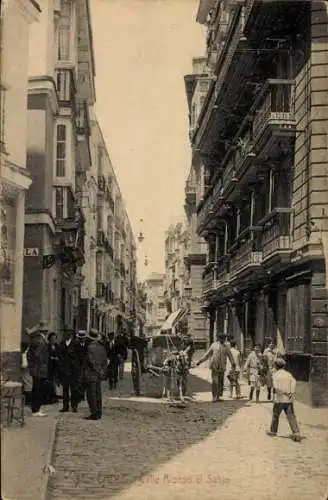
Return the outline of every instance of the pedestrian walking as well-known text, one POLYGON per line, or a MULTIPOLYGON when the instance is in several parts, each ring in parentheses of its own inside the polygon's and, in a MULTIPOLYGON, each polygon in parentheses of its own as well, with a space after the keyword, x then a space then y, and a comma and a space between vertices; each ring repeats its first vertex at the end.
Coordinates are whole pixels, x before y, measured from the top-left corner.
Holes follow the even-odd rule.
POLYGON ((266 432, 270 436, 276 436, 278 431, 279 421, 281 412, 284 411, 292 432, 292 439, 298 442, 301 440, 300 436, 300 432, 296 417, 295 415, 293 402, 295 397, 296 387, 296 380, 285 368, 286 363, 282 358, 278 358, 275 362, 276 371, 273 376, 273 386, 275 390, 275 398, 273 406, 273 412, 270 430, 266 432))
POLYGON ((245 363, 244 370, 247 377, 250 388, 249 400, 252 401, 255 389, 256 397, 256 402, 259 402, 261 385, 262 385, 263 369, 263 363, 260 344, 255 344, 251 352, 248 356, 245 363))
POLYGON ((26 331, 26 333, 30 336, 31 342, 27 352, 28 369, 32 379, 31 407, 33 417, 44 417, 48 415, 40 409, 45 395, 48 375, 48 359, 49 361, 48 346, 46 340, 46 335, 48 332, 47 324, 42 320, 38 326, 26 331))
POLYGON ((85 419, 90 420, 98 420, 102 418, 102 404, 101 381, 107 379, 107 368, 108 362, 105 347, 100 343, 101 337, 96 329, 91 329, 89 335, 90 343, 87 348, 83 377, 86 384, 87 395, 87 399, 90 411, 90 415, 85 419))
POLYGON ((55 332, 50 332, 47 337, 48 341, 48 352, 49 356, 48 369, 49 395, 50 403, 57 403, 59 399, 57 395, 56 387, 59 380, 58 378, 59 374, 58 370, 59 358, 59 346, 57 341, 57 337, 55 332))
POLYGON ((236 395, 236 399, 240 399, 241 397, 240 381, 241 359, 241 353, 237 347, 236 341, 232 340, 230 342, 231 347, 230 350, 235 363, 235 369, 231 368, 228 374, 228 378, 230 385, 230 397, 233 398, 233 390, 235 387, 236 395))
POLYGON ((218 341, 213 343, 205 354, 195 365, 198 366, 209 358, 209 367, 211 371, 212 379, 212 393, 213 403, 221 401, 220 397, 221 398, 223 394, 224 376, 226 370, 227 360, 229 358, 232 368, 235 369, 235 362, 232 355, 229 347, 225 343, 225 336, 220 336, 218 341))
POLYGON ((80 378, 81 368, 80 363, 78 342, 74 337, 74 330, 65 327, 64 333, 64 337, 59 346, 59 378, 63 388, 63 406, 60 412, 68 412, 71 404, 71 409, 75 414, 77 411, 78 403, 80 399, 80 378))

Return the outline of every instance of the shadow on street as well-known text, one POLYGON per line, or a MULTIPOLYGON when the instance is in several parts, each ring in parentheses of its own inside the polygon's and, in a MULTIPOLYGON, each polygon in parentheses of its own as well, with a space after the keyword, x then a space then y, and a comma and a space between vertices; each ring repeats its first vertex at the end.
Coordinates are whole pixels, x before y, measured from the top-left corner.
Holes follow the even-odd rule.
MULTIPOLYGON (((77 415, 69 414, 60 417, 54 461, 57 473, 50 481, 50 491, 52 500, 70 498, 76 499, 85 498, 86 490, 90 496, 98 500, 107 499, 116 494, 144 476, 150 477, 158 466, 167 462, 187 448, 203 440, 211 433, 224 424, 228 418, 245 405, 245 401, 226 401, 214 404, 210 402, 189 402, 185 408, 177 408, 155 402, 111 398, 107 388, 104 400, 104 415, 102 421, 91 422, 83 420, 81 413, 77 415)), ((189 385, 191 393, 210 392, 210 384, 191 374, 189 385)), ((131 393, 130 382, 126 373, 123 386, 118 392, 123 396, 131 393)), ((146 394, 154 392, 154 388, 150 387, 146 394)))

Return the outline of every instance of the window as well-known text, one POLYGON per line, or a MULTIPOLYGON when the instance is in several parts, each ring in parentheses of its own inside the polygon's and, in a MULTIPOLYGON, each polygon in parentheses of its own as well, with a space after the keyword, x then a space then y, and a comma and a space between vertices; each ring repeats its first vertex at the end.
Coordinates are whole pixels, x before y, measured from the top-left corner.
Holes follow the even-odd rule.
POLYGON ((56 187, 55 190, 55 217, 58 219, 63 219, 65 216, 65 211, 64 209, 65 203, 64 188, 60 187, 56 187))
POLYGON ((70 0, 62 0, 61 3, 60 18, 60 22, 58 30, 58 61, 69 61, 71 54, 70 46, 71 32, 70 28, 71 22, 71 9, 70 0))
POLYGON ((17 215, 15 199, 7 197, 4 197, 0 211, 0 248, 1 252, 0 257, 0 282, 2 285, 1 290, 1 294, 9 297, 14 298, 14 283, 15 271, 16 249, 16 213, 17 215))
POLYGON ((57 132, 56 155, 56 177, 65 177, 66 171, 65 173, 66 167, 66 150, 67 134, 66 125, 61 124, 57 126, 57 132))
POLYGON ((96 281, 99 282, 97 283, 102 282, 102 255, 99 251, 96 255, 96 281))
POLYGON ((73 97, 72 93, 71 92, 72 87, 71 82, 71 74, 70 70, 64 70, 56 72, 56 82, 58 98, 61 101, 70 101, 73 97))
POLYGON ((6 88, 3 84, 0 84, 0 152, 5 152, 5 93, 7 89, 6 88))

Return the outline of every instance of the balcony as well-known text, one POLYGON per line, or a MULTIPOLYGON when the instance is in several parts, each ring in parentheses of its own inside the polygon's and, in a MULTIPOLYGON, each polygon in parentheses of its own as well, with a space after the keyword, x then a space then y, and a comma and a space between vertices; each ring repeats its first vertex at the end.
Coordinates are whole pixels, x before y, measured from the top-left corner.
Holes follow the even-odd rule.
POLYGON ((99 192, 103 193, 105 192, 106 182, 105 177, 103 175, 99 175, 98 178, 98 191, 101 191, 99 192))
POLYGON ((106 291, 106 287, 104 283, 102 282, 97 282, 96 285, 96 297, 99 298, 104 298, 105 296, 106 291))
POLYGON ((98 230, 97 237, 97 246, 103 246, 105 245, 105 241, 106 239, 105 234, 102 230, 98 230))
POLYGON ((262 156, 268 156, 268 150, 272 155, 272 149, 276 144, 277 152, 281 152, 281 139, 293 139, 295 135, 296 129, 295 112, 294 114, 295 104, 294 96, 295 90, 295 82, 291 80, 269 79, 265 84, 254 105, 255 110, 255 116, 253 122, 252 132, 255 150, 258 158, 262 156), (279 142, 275 143, 277 137, 279 142))
POLYGON ((274 260, 289 260, 289 257, 292 250, 292 237, 291 233, 293 212, 292 208, 276 208, 262 221, 263 225, 262 240, 261 245, 262 247, 263 263, 267 264, 272 262, 274 260))
POLYGON ((76 112, 76 117, 75 121, 77 132, 80 135, 84 135, 88 137, 90 136, 91 132, 90 123, 89 112, 89 108, 87 102, 83 101, 77 103, 76 112))
POLYGON ((189 180, 186 182, 185 189, 185 193, 186 203, 191 205, 196 203, 196 186, 195 182, 189 180))
POLYGON ((233 251, 233 255, 230 262, 230 279, 233 280, 238 279, 242 275, 249 274, 254 272, 259 269, 262 269, 262 251, 254 251, 254 243, 251 239, 246 242, 241 242, 239 247, 233 251))

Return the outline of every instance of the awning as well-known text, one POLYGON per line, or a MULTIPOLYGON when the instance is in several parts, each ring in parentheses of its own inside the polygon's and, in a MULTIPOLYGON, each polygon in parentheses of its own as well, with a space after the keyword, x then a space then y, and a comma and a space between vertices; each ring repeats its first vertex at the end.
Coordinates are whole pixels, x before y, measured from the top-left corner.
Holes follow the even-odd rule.
POLYGON ((179 310, 172 313, 171 314, 165 321, 160 330, 160 332, 165 331, 171 330, 187 313, 187 309, 179 309, 179 310))

